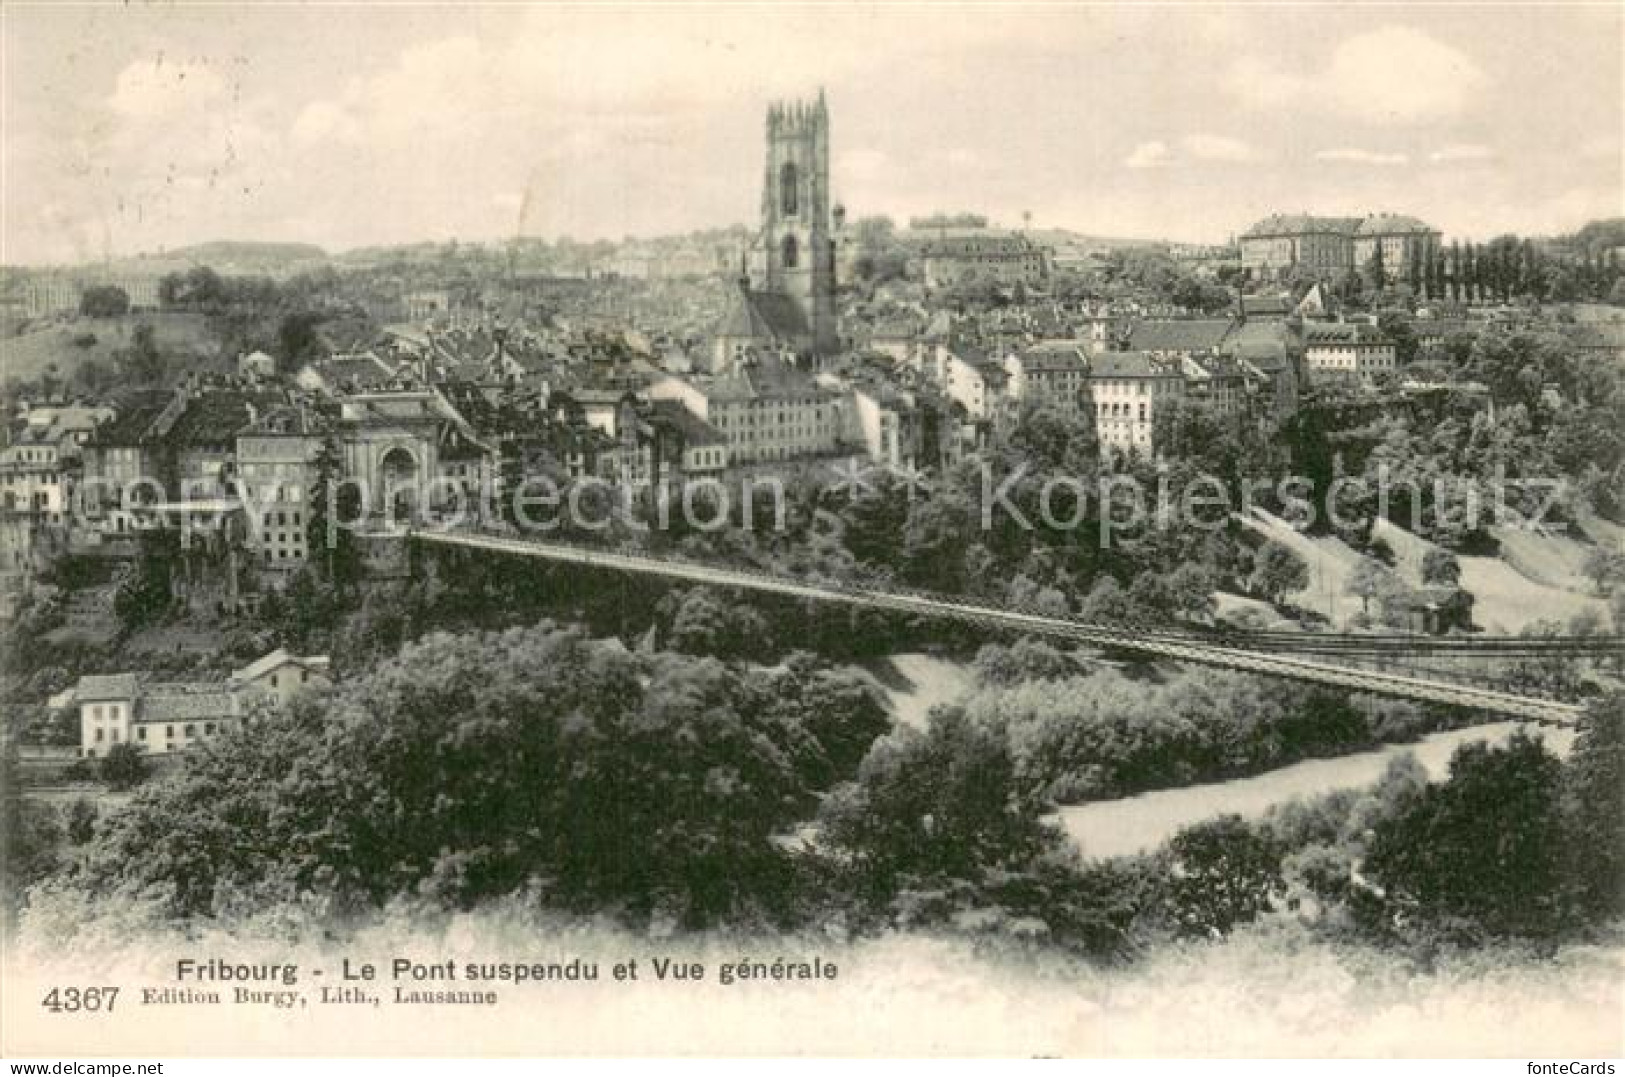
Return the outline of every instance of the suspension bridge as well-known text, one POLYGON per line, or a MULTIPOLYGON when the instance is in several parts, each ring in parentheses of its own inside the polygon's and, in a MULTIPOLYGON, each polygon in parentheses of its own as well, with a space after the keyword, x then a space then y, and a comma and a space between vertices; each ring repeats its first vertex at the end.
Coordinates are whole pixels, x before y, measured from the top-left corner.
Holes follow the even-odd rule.
POLYGON ((1514 718, 1561 725, 1573 724, 1582 708, 1571 702, 1487 686, 1456 672, 1396 668, 1419 656, 1502 659, 1602 656, 1621 654, 1621 637, 1431 637, 1411 635, 1320 634, 1307 632, 1206 630, 1092 622, 1038 612, 991 606, 956 597, 889 586, 835 585, 749 569, 598 549, 487 530, 411 530, 408 539, 436 547, 481 551, 803 599, 844 604, 911 615, 947 619, 1140 654, 1404 699, 1466 707, 1514 718))

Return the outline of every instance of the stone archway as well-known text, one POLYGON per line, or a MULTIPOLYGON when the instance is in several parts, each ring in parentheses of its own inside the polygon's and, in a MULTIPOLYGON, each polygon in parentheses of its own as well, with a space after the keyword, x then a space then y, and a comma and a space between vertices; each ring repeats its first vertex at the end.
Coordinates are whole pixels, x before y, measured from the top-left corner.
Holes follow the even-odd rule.
POLYGON ((391 522, 409 522, 421 485, 418 460, 408 448, 397 444, 383 452, 379 458, 377 473, 380 481, 385 517, 391 522))

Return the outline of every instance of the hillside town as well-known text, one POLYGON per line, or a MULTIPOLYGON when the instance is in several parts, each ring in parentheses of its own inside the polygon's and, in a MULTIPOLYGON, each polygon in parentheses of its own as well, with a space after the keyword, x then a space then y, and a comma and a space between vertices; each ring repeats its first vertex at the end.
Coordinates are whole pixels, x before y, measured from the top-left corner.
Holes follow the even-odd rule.
MULTIPOLYGON (((852 219, 830 196, 831 111, 823 95, 770 107, 765 126, 766 185, 757 229, 589 248, 527 246, 379 251, 328 259, 317 251, 221 248, 219 266, 160 259, 155 267, 78 275, 8 271, 5 301, 13 349, 106 313, 139 326, 112 366, 55 357, 30 379, 8 370, 0 554, 8 609, 39 588, 63 559, 85 558, 122 580, 168 538, 174 608, 233 615, 271 601, 323 555, 317 493, 346 480, 423 499, 422 513, 488 500, 536 475, 599 481, 639 495, 700 481, 859 462, 895 472, 940 473, 1002 444, 1036 411, 1088 431, 1104 460, 1165 462, 1180 411, 1259 431, 1285 429, 1306 403, 1383 410, 1447 395, 1493 408, 1493 393, 1463 358, 1485 338, 1551 328, 1575 348, 1619 364, 1625 356, 1621 228, 1581 237, 1461 245, 1414 217, 1274 215, 1243 228, 1230 249, 1098 245, 996 226, 971 214, 941 214, 898 229, 886 218, 852 219), (264 323, 217 341, 217 353, 168 354, 145 320, 187 317, 264 323)), ((375 495, 353 527, 378 529, 402 508, 375 495)), ((85 709, 79 750, 93 757, 103 734, 85 709)), ((1540 406, 1567 407, 1561 384, 1529 386, 1540 406)), ((213 715, 225 729, 237 697, 221 688, 213 715)), ((100 700, 109 689, 94 677, 69 695, 100 700)), ((137 711, 130 686, 112 713, 137 711)), ((82 623, 94 636, 115 625, 82 623)))
MULTIPOLYGON (((1146 26, 1170 26, 1169 55, 1219 55, 1183 9, 1146 8, 1145 23, 1091 37, 1115 11, 1011 13, 1032 35, 997 39, 986 78, 1031 81, 985 101, 979 78, 944 81, 956 29, 881 4, 871 17, 820 6, 780 33, 886 55, 865 77, 885 91, 858 93, 839 63, 805 62, 766 78, 732 65, 789 46, 570 8, 279 9, 276 94, 246 92, 273 65, 252 48, 229 66, 141 54, 99 105, 121 134, 65 140, 56 180, 17 227, 37 260, 0 266, 0 933, 25 953, 161 940, 283 948, 291 955, 389 945, 408 979, 536 951, 543 979, 597 954, 744 948, 738 967, 894 968, 982 1012, 1023 1014, 1029 987, 1061 996, 1052 1012, 1076 1028, 1195 977, 1202 1002, 1249 1006, 1253 979, 1319 1044, 1350 996, 1429 1016, 1424 991, 1467 991, 1486 1026, 1513 968, 1570 1028, 1615 1001, 1625 912, 1625 219, 1450 117, 1479 114, 1486 131, 1509 106, 1466 78, 1454 48, 1355 10, 1269 11, 1328 40, 1327 73, 1275 64, 1164 64, 1146 26), (1087 109, 1072 45, 1148 106, 1087 109), (151 190, 97 156, 147 131, 151 190), (566 29, 608 26, 636 42, 583 63, 566 29), (260 164, 190 167, 183 135, 260 164), (1237 983, 1200 979, 1222 955, 1237 983)), ((261 13, 179 10, 165 26, 233 42, 261 13)), ((354 1011, 487 1003, 455 983, 354 1011)), ((1617 173, 1617 145, 1577 145, 1563 170, 1617 173)), ((80 63, 66 36, 17 85, 80 63)), ((545 1006, 503 981, 490 1002, 545 1006)))

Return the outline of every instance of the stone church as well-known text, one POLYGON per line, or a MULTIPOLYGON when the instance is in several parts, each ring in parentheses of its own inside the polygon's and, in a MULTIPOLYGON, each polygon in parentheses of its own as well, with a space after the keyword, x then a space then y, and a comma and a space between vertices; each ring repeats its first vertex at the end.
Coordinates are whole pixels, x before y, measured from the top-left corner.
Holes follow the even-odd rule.
POLYGON ((736 370, 749 357, 772 354, 811 358, 836 352, 840 346, 835 301, 835 247, 832 234, 829 177, 829 115, 822 91, 813 102, 775 103, 768 111, 766 127, 767 144, 760 230, 747 256, 746 269, 715 336, 718 371, 736 370))

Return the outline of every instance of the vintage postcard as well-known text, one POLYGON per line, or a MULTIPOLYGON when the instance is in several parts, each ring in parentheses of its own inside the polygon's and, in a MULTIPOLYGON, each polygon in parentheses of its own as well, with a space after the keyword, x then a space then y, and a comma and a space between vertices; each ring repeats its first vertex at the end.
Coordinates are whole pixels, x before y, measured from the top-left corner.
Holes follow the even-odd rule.
POLYGON ((1534 1073, 1609 1074, 1625 1048, 1625 7, 1607 4, 1006 4, 6 3, 0 14, 0 712, 3 724, 3 1054, 86 1074, 63 1060, 604 1057, 1510 1058, 1534 1073))

